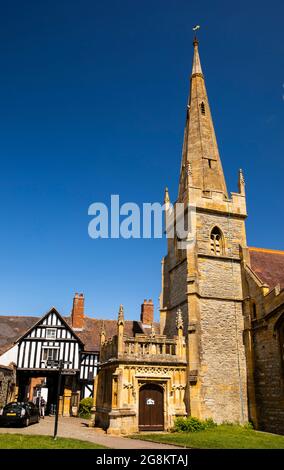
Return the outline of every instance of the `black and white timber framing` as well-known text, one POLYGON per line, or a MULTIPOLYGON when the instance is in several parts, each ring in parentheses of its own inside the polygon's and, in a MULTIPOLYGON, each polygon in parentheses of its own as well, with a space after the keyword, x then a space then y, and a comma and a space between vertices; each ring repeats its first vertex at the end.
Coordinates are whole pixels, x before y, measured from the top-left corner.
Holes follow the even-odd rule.
POLYGON ((83 343, 80 339, 54 307, 45 315, 29 330, 18 340, 17 369, 20 371, 32 371, 36 372, 52 370, 57 368, 56 364, 52 366, 47 361, 65 360, 64 368, 67 374, 69 370, 71 374, 78 374, 78 380, 82 382, 82 386, 91 385, 97 372, 98 358, 98 353, 94 352, 85 352, 83 343))

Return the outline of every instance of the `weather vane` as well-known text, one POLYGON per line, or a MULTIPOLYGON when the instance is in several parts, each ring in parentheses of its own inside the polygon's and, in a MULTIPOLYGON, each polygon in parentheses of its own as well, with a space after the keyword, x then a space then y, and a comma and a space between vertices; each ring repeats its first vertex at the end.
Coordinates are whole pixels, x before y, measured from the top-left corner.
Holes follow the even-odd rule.
POLYGON ((192 28, 195 33, 195 40, 197 40, 197 33, 196 35, 197 30, 201 29, 200 28, 200 25, 197 25, 192 28))

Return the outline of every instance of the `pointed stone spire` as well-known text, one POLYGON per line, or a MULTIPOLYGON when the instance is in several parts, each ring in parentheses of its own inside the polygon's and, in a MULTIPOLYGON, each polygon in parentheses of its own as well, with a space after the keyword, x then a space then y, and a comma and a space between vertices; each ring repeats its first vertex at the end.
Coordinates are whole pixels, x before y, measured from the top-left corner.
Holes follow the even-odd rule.
POLYGON ((185 126, 179 189, 179 203, 188 200, 188 190, 191 188, 198 188, 204 191, 215 191, 220 192, 227 196, 227 190, 214 129, 205 83, 200 61, 197 38, 193 41, 194 50, 189 99, 187 107, 186 126, 185 126))

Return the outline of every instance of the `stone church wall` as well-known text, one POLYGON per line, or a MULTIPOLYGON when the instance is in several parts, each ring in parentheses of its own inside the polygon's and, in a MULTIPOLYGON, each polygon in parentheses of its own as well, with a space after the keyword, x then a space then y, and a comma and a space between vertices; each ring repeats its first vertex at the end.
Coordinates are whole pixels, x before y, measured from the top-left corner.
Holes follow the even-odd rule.
POLYGON ((273 330, 275 319, 271 319, 266 326, 256 328, 254 332, 253 337, 255 356, 255 383, 256 401, 258 413, 258 428, 269 432, 284 434, 284 387, 283 368, 281 362, 281 354, 279 350, 279 340, 278 336, 273 330))
POLYGON ((216 422, 231 421, 242 422, 247 420, 246 370, 246 366, 245 353, 243 341, 243 327, 242 306, 240 302, 221 301, 212 299, 201 299, 200 305, 201 340, 200 355, 200 383, 201 409, 203 418, 212 417, 216 422))
POLYGON ((199 271, 200 275, 199 282, 199 291, 201 296, 209 297, 235 299, 242 299, 241 271, 239 263, 233 262, 232 264, 231 260, 222 260, 215 257, 210 259, 199 257, 199 271))

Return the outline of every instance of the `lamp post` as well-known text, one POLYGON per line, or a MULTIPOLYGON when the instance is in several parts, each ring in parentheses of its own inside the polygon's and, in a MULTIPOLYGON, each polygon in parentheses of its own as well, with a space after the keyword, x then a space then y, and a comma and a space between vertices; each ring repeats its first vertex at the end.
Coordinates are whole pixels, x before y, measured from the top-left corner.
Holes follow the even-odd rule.
POLYGON ((60 398, 60 394, 62 378, 62 372, 65 364, 67 365, 71 364, 71 361, 65 361, 61 359, 59 360, 48 360, 46 363, 47 366, 57 367, 58 369, 58 384, 57 388, 56 405, 56 410, 54 428, 54 433, 53 437, 55 441, 57 437, 58 424, 59 408, 60 398))

